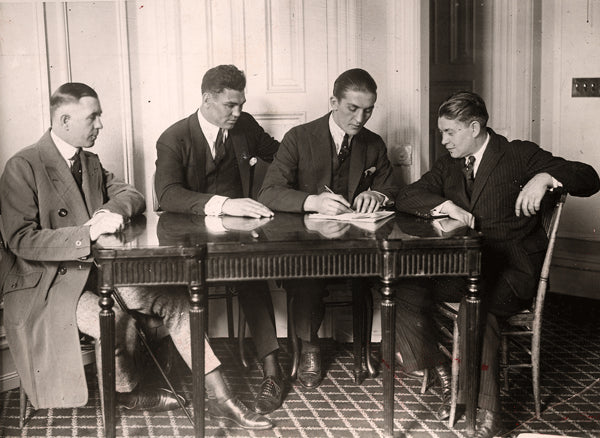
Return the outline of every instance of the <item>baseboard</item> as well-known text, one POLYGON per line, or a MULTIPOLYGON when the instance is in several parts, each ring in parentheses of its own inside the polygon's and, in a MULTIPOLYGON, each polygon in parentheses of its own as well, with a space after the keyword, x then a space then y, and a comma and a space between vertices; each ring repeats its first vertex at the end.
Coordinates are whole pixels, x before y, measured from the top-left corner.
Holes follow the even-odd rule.
POLYGON ((550 287, 553 292, 569 295, 596 299, 600 299, 600 289, 597 284, 600 284, 600 241, 593 241, 562 237, 558 237, 552 261, 552 265, 550 273, 550 287))

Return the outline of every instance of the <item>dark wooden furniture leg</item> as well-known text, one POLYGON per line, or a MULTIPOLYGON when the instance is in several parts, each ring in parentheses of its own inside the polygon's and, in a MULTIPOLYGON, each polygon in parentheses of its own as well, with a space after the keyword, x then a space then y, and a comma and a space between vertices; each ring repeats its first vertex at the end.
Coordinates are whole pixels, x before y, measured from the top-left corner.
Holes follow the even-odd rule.
POLYGON ((394 385, 395 363, 394 357, 395 341, 395 310, 394 289, 390 281, 382 279, 380 291, 382 295, 381 309, 382 325, 382 346, 383 378, 384 406, 384 434, 389 437, 393 437, 394 421, 394 385))
POLYGON ((113 309, 114 302, 112 296, 113 285, 112 274, 112 263, 103 263, 100 267, 100 286, 99 291, 100 295, 99 304, 101 309, 99 317, 100 321, 101 358, 102 362, 101 370, 102 376, 102 391, 104 403, 103 409, 105 437, 112 438, 116 437, 116 404, 115 381, 115 315, 113 309))
POLYGON ((191 258, 188 262, 190 281, 189 285, 190 301, 190 323, 192 355, 193 397, 193 403, 195 422, 195 437, 204 437, 205 415, 205 402, 204 398, 205 376, 205 346, 204 341, 207 322, 206 301, 207 297, 206 290, 206 286, 203 275, 200 275, 200 281, 198 281, 198 269, 203 270, 203 263, 191 258))
POLYGON ((466 408, 467 434, 472 435, 475 431, 481 364, 481 301, 478 288, 479 284, 479 276, 471 276, 467 278, 468 284, 468 288, 466 300, 466 320, 465 341, 466 365, 467 375, 471 377, 466 380, 466 395, 467 393, 466 408))

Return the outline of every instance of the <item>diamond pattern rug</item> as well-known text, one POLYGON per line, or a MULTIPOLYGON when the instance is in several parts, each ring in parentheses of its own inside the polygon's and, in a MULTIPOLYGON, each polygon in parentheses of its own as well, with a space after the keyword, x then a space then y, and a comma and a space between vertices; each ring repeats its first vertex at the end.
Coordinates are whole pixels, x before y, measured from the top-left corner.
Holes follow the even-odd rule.
MULTIPOLYGON (((512 372, 509 378, 509 391, 502 394, 504 437, 514 437, 528 433, 578 437, 600 437, 600 329, 597 317, 600 306, 595 301, 550 295, 547 301, 542 347, 542 417, 535 419, 530 371, 512 372)), ((282 408, 269 415, 277 426, 272 430, 251 432, 234 426, 222 427, 208 419, 206 423, 206 437, 383 437, 382 376, 366 379, 360 386, 353 383, 351 345, 339 344, 331 340, 322 340, 327 375, 319 389, 305 389, 297 382, 291 382, 290 389, 282 408)), ((94 365, 87 368, 90 396, 88 404, 83 408, 39 410, 35 412, 28 406, 26 425, 21 431, 18 426, 19 394, 17 389, 0 394, 0 437, 103 437, 102 419, 94 365)), ((424 396, 420 394, 421 381, 398 373, 396 379, 395 431, 397 437, 466 437, 464 416, 451 428, 435 419, 435 413, 441 401, 439 388, 435 383, 424 396)), ((132 412, 119 409, 117 417, 117 437, 193 437, 193 429, 182 410, 164 413, 132 412)), ((262 376, 257 362, 246 372, 237 364, 235 346, 224 338, 210 341, 224 364, 224 371, 233 390, 247 405, 251 406, 262 376)), ((178 366, 180 381, 185 395, 190 398, 191 382, 189 374, 178 366)), ((285 369, 289 370, 290 362, 286 340, 281 340, 281 358, 285 369)), ((373 354, 378 357, 379 352, 376 344, 373 354)), ((251 342, 246 343, 251 351, 251 342)))

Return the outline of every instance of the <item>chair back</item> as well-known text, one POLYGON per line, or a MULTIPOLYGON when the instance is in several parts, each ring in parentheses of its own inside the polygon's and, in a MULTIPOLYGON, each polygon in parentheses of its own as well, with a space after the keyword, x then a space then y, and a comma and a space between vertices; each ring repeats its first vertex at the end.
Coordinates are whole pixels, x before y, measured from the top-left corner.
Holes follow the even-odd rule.
POLYGON ((534 309, 535 313, 534 320, 534 326, 541 323, 541 315, 547 289, 551 264, 556 241, 556 237, 564 205, 566 201, 567 193, 563 188, 558 188, 547 193, 542 202, 541 213, 541 221, 548 238, 548 245, 543 263, 534 304, 534 309))

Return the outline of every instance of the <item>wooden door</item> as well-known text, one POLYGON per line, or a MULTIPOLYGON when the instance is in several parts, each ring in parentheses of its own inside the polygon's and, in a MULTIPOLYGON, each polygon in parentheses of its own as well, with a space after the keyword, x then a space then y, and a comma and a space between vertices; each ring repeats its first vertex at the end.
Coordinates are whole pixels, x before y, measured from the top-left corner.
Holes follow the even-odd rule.
POLYGON ((430 0, 430 112, 429 116, 430 146, 430 164, 447 151, 441 144, 441 136, 437 128, 437 111, 441 103, 455 91, 466 90, 477 92, 485 98, 489 84, 489 35, 485 32, 489 27, 489 13, 491 2, 471 0, 430 0))

